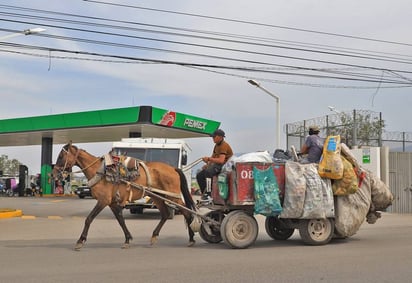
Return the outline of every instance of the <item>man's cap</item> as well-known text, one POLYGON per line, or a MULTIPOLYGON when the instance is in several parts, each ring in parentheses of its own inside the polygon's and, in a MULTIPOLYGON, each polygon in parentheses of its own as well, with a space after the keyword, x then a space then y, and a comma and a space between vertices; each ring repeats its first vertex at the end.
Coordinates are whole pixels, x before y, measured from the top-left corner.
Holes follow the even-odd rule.
POLYGON ((316 125, 312 125, 314 126, 310 126, 309 129, 310 130, 314 131, 318 131, 319 133, 320 130, 318 126, 316 125))
POLYGON ((214 131, 212 135, 212 137, 218 136, 225 137, 225 132, 223 130, 219 129, 218 129, 214 131))

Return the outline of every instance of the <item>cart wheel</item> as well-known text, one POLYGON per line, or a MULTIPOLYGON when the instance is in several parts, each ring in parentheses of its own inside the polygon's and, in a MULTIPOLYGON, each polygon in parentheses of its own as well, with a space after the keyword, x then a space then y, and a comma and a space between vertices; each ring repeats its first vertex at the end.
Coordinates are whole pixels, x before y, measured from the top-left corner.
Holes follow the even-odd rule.
POLYGON ((328 243, 332 238, 334 234, 334 219, 317 219, 301 220, 299 227, 299 232, 302 239, 306 244, 313 245, 323 245, 328 243))
POLYGON ((285 228, 278 216, 267 216, 265 222, 265 228, 267 233, 272 239, 279 240, 286 240, 290 238, 294 232, 294 228, 285 228))
MULTIPOLYGON (((219 226, 218 228, 214 225, 208 225, 210 228, 204 226, 208 224, 205 224, 203 221, 200 227, 199 235, 204 241, 212 244, 216 244, 221 242, 222 241, 222 237, 220 234, 219 226), (208 232, 207 232, 209 229, 212 234, 211 236, 208 232)), ((222 221, 225 216, 222 212, 218 211, 212 211, 205 214, 206 217, 209 217, 216 221, 220 223, 222 223, 222 221)))
POLYGON ((243 211, 237 210, 239 211, 232 211, 223 219, 220 230, 222 238, 226 244, 233 248, 246 248, 255 242, 258 234, 258 225, 256 219, 252 216, 248 214, 243 211))

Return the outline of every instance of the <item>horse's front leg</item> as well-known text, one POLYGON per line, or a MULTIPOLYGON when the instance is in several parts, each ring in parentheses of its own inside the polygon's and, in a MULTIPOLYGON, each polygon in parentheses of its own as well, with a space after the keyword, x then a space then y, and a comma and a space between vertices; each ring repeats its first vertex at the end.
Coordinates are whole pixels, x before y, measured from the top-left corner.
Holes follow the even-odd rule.
POLYGON ((116 218, 124 233, 125 237, 125 242, 122 247, 124 249, 125 249, 129 248, 130 244, 130 240, 133 240, 133 238, 126 225, 123 215, 123 207, 115 203, 114 203, 109 206, 111 209, 116 218))
POLYGON ((103 210, 106 205, 107 204, 105 204, 101 202, 97 202, 97 203, 93 209, 86 218, 84 227, 79 239, 77 241, 74 249, 76 250, 80 250, 83 246, 87 239, 88 231, 91 224, 95 217, 103 210))

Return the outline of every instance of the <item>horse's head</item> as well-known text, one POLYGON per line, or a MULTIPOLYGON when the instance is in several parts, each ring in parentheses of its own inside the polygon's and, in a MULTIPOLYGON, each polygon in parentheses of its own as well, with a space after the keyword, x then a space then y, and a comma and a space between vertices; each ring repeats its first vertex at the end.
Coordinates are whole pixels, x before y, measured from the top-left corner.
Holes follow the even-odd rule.
POLYGON ((70 142, 63 147, 58 156, 57 160, 55 164, 52 172, 52 176, 56 179, 65 179, 63 178, 67 177, 67 174, 71 172, 73 166, 76 165, 79 152, 79 149, 70 142))

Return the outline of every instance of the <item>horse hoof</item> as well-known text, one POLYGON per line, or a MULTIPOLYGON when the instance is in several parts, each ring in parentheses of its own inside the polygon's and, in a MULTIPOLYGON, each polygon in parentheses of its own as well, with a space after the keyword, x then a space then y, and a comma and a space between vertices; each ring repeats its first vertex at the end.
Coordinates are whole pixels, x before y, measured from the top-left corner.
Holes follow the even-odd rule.
POLYGON ((83 246, 83 243, 76 243, 75 247, 74 248, 75 251, 79 251, 83 246))
POLYGON ((196 242, 197 241, 192 240, 194 241, 190 241, 187 246, 190 247, 194 246, 196 242))
POLYGON ((129 249, 130 247, 131 246, 127 243, 124 243, 121 248, 122 249, 129 249))
POLYGON ((150 243, 151 246, 155 245, 157 242, 157 237, 152 237, 150 243))

